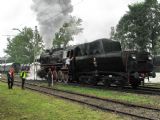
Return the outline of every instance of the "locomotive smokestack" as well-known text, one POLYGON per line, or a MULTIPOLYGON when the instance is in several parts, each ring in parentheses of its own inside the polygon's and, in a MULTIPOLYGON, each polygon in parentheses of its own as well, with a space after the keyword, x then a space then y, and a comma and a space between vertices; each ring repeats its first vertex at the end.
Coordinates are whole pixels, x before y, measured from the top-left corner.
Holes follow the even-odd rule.
POLYGON ((39 21, 40 29, 40 34, 42 35, 45 45, 46 48, 51 48, 52 46, 52 40, 54 36, 55 32, 57 32, 59 29, 63 24, 69 17, 69 13, 71 13, 73 9, 73 6, 71 4, 71 0, 32 0, 34 4, 32 5, 32 9, 36 12, 38 23, 39 21))

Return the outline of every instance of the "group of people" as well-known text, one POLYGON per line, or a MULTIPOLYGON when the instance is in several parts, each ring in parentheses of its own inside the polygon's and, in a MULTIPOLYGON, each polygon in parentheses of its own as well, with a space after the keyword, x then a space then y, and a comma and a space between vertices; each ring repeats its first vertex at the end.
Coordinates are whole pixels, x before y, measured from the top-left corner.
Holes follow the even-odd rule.
MULTIPOLYGON (((13 88, 14 78, 14 69, 12 66, 7 73, 8 89, 12 89, 13 88)), ((25 80, 27 76, 27 72, 24 70, 23 69, 20 73, 20 77, 22 81, 21 88, 24 89, 25 80)))

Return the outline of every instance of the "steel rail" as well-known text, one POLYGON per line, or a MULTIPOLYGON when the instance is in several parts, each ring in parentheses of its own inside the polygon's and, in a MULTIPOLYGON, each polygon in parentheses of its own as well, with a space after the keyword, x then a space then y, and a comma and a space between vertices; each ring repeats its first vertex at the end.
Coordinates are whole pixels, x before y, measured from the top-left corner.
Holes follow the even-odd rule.
MULTIPOLYGON (((105 100, 106 102, 106 99, 102 98, 98 98, 94 96, 79 94, 79 93, 77 94, 77 93, 66 91, 68 92, 64 91, 55 89, 51 89, 46 87, 38 86, 34 84, 28 84, 27 82, 26 87, 26 88, 39 92, 55 96, 61 98, 69 100, 83 104, 99 109, 105 111, 107 111, 119 113, 121 114, 130 116, 135 117, 141 119, 151 120, 155 120, 155 119, 147 117, 141 116, 134 114, 121 111, 113 109, 108 108, 94 104, 88 103, 84 101, 80 100, 78 100, 71 98, 66 97, 62 95, 58 95, 50 91, 59 91, 65 93, 73 94, 76 95, 74 94, 79 95, 85 97, 89 97, 94 99, 105 100), (44 88, 47 90, 46 92, 44 89, 44 88), (47 91, 49 90, 50 92, 47 91)), ((140 107, 142 106, 132 105, 127 104, 129 108, 130 107, 140 107)), ((141 107, 147 109, 153 109, 151 108, 145 107, 141 107)), ((154 109, 152 110, 156 110, 160 111, 160 109, 154 109)), ((122 104, 123 104, 125 103, 119 102, 117 103, 122 104)), ((17 84, 17 83, 15 84, 19 86, 21 84, 17 84)), ((114 101, 109 101, 112 102, 116 102, 114 101)))

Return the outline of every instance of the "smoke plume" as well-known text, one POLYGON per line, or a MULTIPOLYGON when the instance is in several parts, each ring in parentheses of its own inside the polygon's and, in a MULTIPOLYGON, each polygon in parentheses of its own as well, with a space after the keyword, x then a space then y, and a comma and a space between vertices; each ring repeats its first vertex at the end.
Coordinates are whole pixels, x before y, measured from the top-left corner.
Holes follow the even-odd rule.
POLYGON ((59 29, 68 18, 69 20, 69 13, 71 13, 73 9, 73 6, 71 4, 71 0, 32 0, 33 2, 33 4, 31 8, 36 12, 38 23, 39 21, 40 29, 40 34, 42 35, 44 43, 46 48, 51 48, 52 46, 52 40, 54 36, 55 32, 57 32, 59 29))

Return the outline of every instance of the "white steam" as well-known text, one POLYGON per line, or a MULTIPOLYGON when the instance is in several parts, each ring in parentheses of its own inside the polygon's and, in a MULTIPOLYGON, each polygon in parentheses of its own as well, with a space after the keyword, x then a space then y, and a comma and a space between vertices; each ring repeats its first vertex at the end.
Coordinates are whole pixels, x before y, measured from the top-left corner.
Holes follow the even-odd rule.
POLYGON ((37 19, 39 23, 40 27, 40 34, 42 35, 45 45, 46 48, 51 48, 52 46, 52 40, 54 37, 55 32, 57 32, 61 26, 62 26, 65 21, 68 21, 69 17, 69 13, 71 13, 73 9, 73 6, 71 4, 71 0, 32 0, 34 4, 33 3, 32 9, 36 12, 37 16, 37 19))

